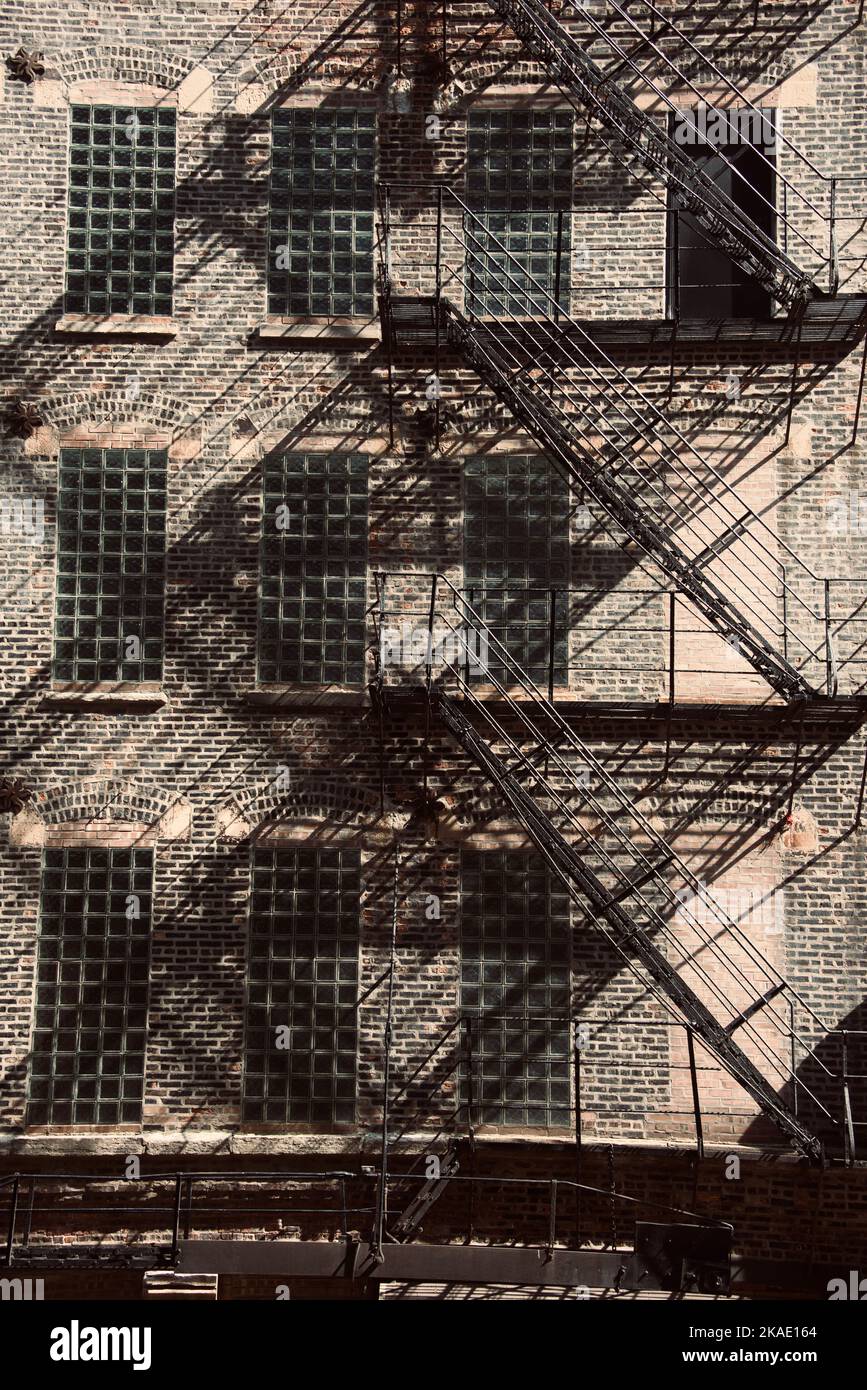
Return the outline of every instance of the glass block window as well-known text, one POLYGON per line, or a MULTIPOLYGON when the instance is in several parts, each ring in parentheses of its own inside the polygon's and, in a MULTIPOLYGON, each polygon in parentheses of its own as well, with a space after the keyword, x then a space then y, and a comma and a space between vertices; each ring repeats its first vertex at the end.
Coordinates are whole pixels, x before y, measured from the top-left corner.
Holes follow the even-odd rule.
POLYGON ((175 194, 176 118, 175 109, 74 105, 71 112, 67 264, 65 306, 67 312, 172 315, 175 194))
POLYGON ((574 154, 574 113, 561 111, 519 112, 515 111, 471 112, 468 125, 467 204, 477 216, 465 215, 465 234, 467 241, 467 307, 470 312, 500 317, 537 317, 554 309, 532 281, 554 296, 557 292, 558 240, 559 244, 559 304, 567 312, 569 305, 571 253, 571 218, 574 154))
POLYGON ((60 681, 159 681, 162 676, 166 489, 166 452, 160 451, 107 449, 66 449, 61 452, 58 509, 56 604, 54 644, 54 678, 60 681))
POLYGON ((119 1124, 140 1122, 143 1096, 153 869, 153 853, 149 850, 87 848, 43 851, 35 1016, 27 1111, 27 1124, 119 1124))
POLYGON ((291 454, 267 459, 264 466, 263 528, 260 580, 258 670, 262 682, 317 684, 362 684, 365 676, 365 624, 368 516, 367 457, 291 454))
MULTIPOLYGON (((555 588, 554 671, 556 684, 565 685, 568 681, 569 492, 566 482, 543 457, 490 455, 467 459, 465 466, 464 526, 464 561, 465 583, 469 601, 517 665, 541 687, 547 688, 549 673, 551 589, 555 588)), ((489 673, 506 686, 512 683, 506 662, 497 661, 497 647, 489 644, 489 673)), ((482 670, 478 677, 483 683, 491 677, 482 670)))
POLYGON ((374 312, 374 195, 376 114, 351 109, 278 110, 273 114, 269 228, 268 312, 277 315, 368 315, 374 312))
POLYGON ((357 1019, 360 888, 360 853, 354 849, 306 850, 256 848, 253 853, 243 1118, 250 1123, 353 1123, 356 1111, 357 1019))
MULTIPOLYGON (((461 1011, 471 1028, 473 1122, 509 1126, 567 1126, 570 1122, 570 953, 570 897, 534 852, 462 852, 461 859, 461 1011)), ((463 1101, 468 1102, 469 1090, 465 1063, 462 1081, 463 1101)))

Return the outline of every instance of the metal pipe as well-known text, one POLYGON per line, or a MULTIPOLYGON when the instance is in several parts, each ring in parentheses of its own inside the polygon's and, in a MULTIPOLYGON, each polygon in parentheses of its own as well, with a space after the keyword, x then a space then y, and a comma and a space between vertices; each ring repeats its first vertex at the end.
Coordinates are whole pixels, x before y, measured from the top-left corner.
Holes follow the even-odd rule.
POLYGON ((676 680, 676 614, 677 596, 675 591, 671 591, 669 597, 669 704, 673 704, 675 700, 676 680))
POLYGON ((865 799, 865 794, 867 794, 867 750, 865 750, 865 759, 862 773, 854 825, 855 830, 860 829, 863 821, 863 811, 865 799))
POLYGON ((549 1191, 549 1216, 547 1258, 549 1261, 553 1256, 556 1245, 556 1232, 558 1185, 557 1179, 551 1179, 549 1191))
POLYGON ((836 698, 838 687, 838 680, 836 670, 836 662, 833 649, 833 643, 830 590, 830 579, 824 579, 824 611, 826 662, 826 693, 831 698, 836 698))
POLYGON ((175 1190, 173 1224, 173 1228, 171 1248, 171 1265, 177 1265, 179 1258, 179 1250, 182 1201, 184 1182, 182 1174, 178 1173, 175 1178, 175 1190))
POLYGON ((441 432, 440 403, 441 388, 440 381, 441 347, 442 287, 442 269, 441 262, 442 250, 443 190, 440 186, 437 191, 436 257, 435 318, 435 437, 437 452, 440 448, 441 432))
POLYGON ((564 214, 563 209, 558 209, 557 218, 556 248, 555 259, 554 311, 553 315, 555 324, 559 321, 561 290, 561 269, 563 242, 563 220, 564 214))
POLYGON ((423 761, 423 791, 425 800, 427 802, 429 773, 429 746, 431 722, 431 705, 433 650, 433 635, 438 577, 436 573, 432 578, 431 587, 431 597, 428 618, 428 634, 425 675, 426 709, 423 761))
POLYGON ((856 1157, 856 1144, 853 1121, 849 1086, 848 1063, 848 1050, 847 1035, 845 1030, 841 1030, 841 1075, 844 1130, 845 1159, 850 1165, 854 1164, 856 1157))
POLYGON ((548 673, 548 696, 549 702, 553 703, 555 683, 555 655, 557 590, 552 587, 549 591, 549 623, 548 640, 549 650, 548 673))
POLYGON ((581 1082, 581 1024, 574 1021, 574 1041, 573 1050, 575 1083, 574 1114, 576 1202, 575 1213, 575 1239, 576 1249, 581 1243, 581 1193, 580 1188, 582 1153, 582 1105, 581 1082))
POLYGON ((832 176, 830 183, 829 253, 829 292, 832 296, 836 295, 839 289, 840 278, 839 255, 837 232, 837 178, 832 176))

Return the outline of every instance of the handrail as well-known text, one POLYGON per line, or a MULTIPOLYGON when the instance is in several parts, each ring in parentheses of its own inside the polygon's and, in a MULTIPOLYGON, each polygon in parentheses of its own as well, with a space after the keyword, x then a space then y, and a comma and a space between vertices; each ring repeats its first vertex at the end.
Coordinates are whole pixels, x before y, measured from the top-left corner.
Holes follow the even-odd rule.
MULTIPOLYGON (((691 183, 698 189, 704 206, 738 235, 752 241, 781 275, 792 281, 791 296, 795 301, 806 292, 811 277, 799 269, 759 226, 699 168, 691 169, 688 180, 675 174, 675 165, 683 166, 682 153, 667 134, 663 134, 633 103, 632 99, 599 70, 569 32, 539 0, 492 0, 492 7, 500 16, 515 24, 516 12, 524 17, 524 23, 555 51, 565 48, 572 62, 592 74, 608 100, 615 94, 627 109, 626 117, 621 110, 616 121, 608 112, 608 123, 629 145, 634 139, 628 127, 630 116, 628 107, 644 122, 646 134, 653 133, 654 144, 668 152, 666 176, 681 188, 691 183)), ((632 61, 616 42, 590 15, 585 13, 586 21, 624 61, 632 61)), ((643 79, 672 110, 676 109, 665 91, 638 69, 643 79)), ((797 227, 786 222, 790 230, 816 254, 822 257, 822 269, 826 263, 823 251, 815 248, 797 227)), ((777 297, 786 299, 779 282, 775 292, 777 297)), ((779 217, 777 206, 769 204, 779 217)), ((743 174, 738 169, 737 176, 743 180, 743 174)), ((641 151, 640 143, 636 138, 635 145, 641 151)), ((733 169, 730 161, 721 156, 733 169)))
MULTIPOLYGON (((607 0, 611 7, 643 40, 689 89, 701 100, 705 100, 700 90, 691 80, 636 22, 615 0, 607 0)), ((743 93, 678 27, 672 19, 666 19, 667 27, 678 35, 730 89, 742 103, 742 107, 759 115, 764 114, 743 93)), ((618 55, 661 96, 672 111, 681 111, 667 95, 658 88, 637 65, 629 54, 588 13, 587 21, 618 55)), ((825 214, 757 148, 760 158, 789 190, 824 221, 825 214)), ((824 175, 779 128, 774 132, 795 156, 824 182, 833 183, 833 176, 824 175)), ((717 151, 720 158, 746 183, 746 178, 728 158, 717 151)), ((659 16, 661 12, 648 0, 639 0, 659 16)), ((776 205, 768 204, 778 213, 776 205)))
MULTIPOLYGON (((589 748, 579 738, 557 709, 522 670, 494 633, 490 631, 463 595, 444 574, 437 575, 438 584, 451 592, 454 609, 467 621, 468 612, 477 631, 484 631, 489 644, 497 650, 497 657, 511 672, 515 683, 539 707, 564 741, 580 754, 583 763, 589 766, 625 812, 631 817, 648 841, 659 849, 687 884, 701 892, 702 884, 686 863, 658 833, 645 815, 626 795, 589 748)), ((742 929, 714 903, 713 912, 722 927, 730 932, 756 963, 767 972, 770 979, 785 986, 825 1034, 831 1029, 745 934, 742 929)), ((610 817, 588 786, 581 787, 582 800, 589 802, 610 829, 615 829, 610 817)), ((564 803, 556 790, 534 768, 534 776, 546 785, 547 793, 571 820, 575 820, 574 811, 564 803)), ((539 732, 519 703, 510 700, 511 709, 527 730, 540 739, 539 732)), ((476 699, 459 668, 446 662, 445 666, 457 681, 464 694, 476 699)), ((539 740, 545 742, 547 755, 567 774, 571 770, 548 740, 539 740)), ((629 840, 630 847, 645 869, 651 867, 651 860, 629 840)), ((508 691, 497 678, 488 672, 492 682, 509 701, 508 691)), ((490 722, 493 717, 482 701, 474 701, 490 722)), ((497 733, 509 739, 502 726, 497 726, 497 733)), ((652 904, 644 903, 649 911, 656 912, 652 904)), ((622 874, 612 862, 612 871, 622 874)), ((604 858, 611 858, 598 846, 604 858)), ((641 898, 641 890, 636 888, 636 896, 641 898)), ((406 579, 406 572, 400 572, 400 577, 406 579)), ((445 620, 440 609, 437 616, 445 620)), ((706 943, 713 950, 713 942, 706 943)))
MULTIPOLYGON (((570 436, 579 438, 582 449, 598 452, 601 445, 588 437, 580 419, 581 412, 612 442, 603 448, 616 448, 617 437, 640 450, 635 465, 644 469, 642 493, 657 499, 676 536, 692 539, 695 568, 712 561, 720 582, 733 594, 735 610, 747 611, 779 637, 779 598, 783 598, 786 629, 804 650, 796 655, 795 671, 816 660, 825 646, 824 615, 814 608, 769 547, 769 540, 809 582, 821 582, 811 567, 692 443, 577 321, 553 301, 550 291, 536 281, 453 188, 410 180, 397 186, 415 191, 436 187, 464 217, 464 240, 449 221, 442 227, 449 239, 471 256, 490 257, 493 247, 520 278, 500 265, 495 272, 539 317, 528 321, 533 332, 548 335, 553 353, 578 372, 597 392, 594 400, 578 381, 557 376, 557 392, 580 413, 568 415, 550 392, 544 397, 570 436), (686 501, 660 491, 660 484, 647 471, 647 464, 656 461, 674 468, 683 480, 686 501), (798 631, 790 621, 793 611, 818 628, 812 638, 798 631), (486 242, 481 243, 473 230, 481 226, 486 242), (574 339, 562 331, 564 323, 574 332, 574 339), (675 444, 682 444, 682 452, 674 453, 675 444)), ((539 356, 531 356, 533 338, 519 337, 509 319, 483 320, 471 313, 468 322, 502 354, 507 352, 513 373, 538 366, 539 356), (515 342, 520 352, 511 352, 509 342, 515 342)), ((449 267, 449 280, 473 292, 455 266, 449 267)), ((586 479, 582 484, 599 505, 611 514, 586 479)), ((382 233, 390 257, 391 224, 382 233)), ((449 300, 443 300, 443 312, 453 315, 449 300)), ((390 206, 392 184, 382 192, 390 206)))
MULTIPOLYGON (((672 636, 672 616, 658 623, 652 620, 652 606, 667 599, 675 601, 686 615, 696 605, 675 586, 634 587, 630 585, 615 587, 600 582, 592 585, 534 584, 483 584, 463 585, 471 603, 485 605, 491 601, 545 603, 550 617, 545 626, 545 647, 539 663, 551 664, 555 640, 573 637, 583 652, 594 650, 602 637, 615 635, 672 636), (612 618, 593 619, 593 613, 610 602, 624 607, 612 618), (571 599, 593 601, 592 608, 582 609, 577 626, 572 620, 571 599), (647 616, 648 622, 632 621, 647 616)), ((830 587, 835 584, 860 585, 866 598, 853 610, 836 610, 829 605, 826 615, 826 638, 812 655, 817 667, 826 667, 829 641, 833 671, 838 674, 848 668, 864 668, 867 677, 867 642, 862 642, 852 655, 839 656, 839 638, 851 624, 867 626, 867 578, 823 581, 830 587)), ((595 662, 574 660, 570 651, 558 667, 568 677, 574 671, 600 672, 627 671, 639 674, 668 675, 670 683, 673 674, 720 674, 738 679, 730 664, 714 668, 705 661, 697 667, 682 666, 674 659, 674 642, 670 642, 661 664, 644 664, 631 652, 624 652, 624 665, 600 665, 595 662)), ((694 626, 678 621, 673 638, 712 637, 725 647, 725 640, 704 618, 694 626)), ((482 617, 492 632, 510 621, 482 617)), ((415 573, 413 571, 384 571, 390 577, 415 573)), ((833 699, 840 692, 826 685, 825 694, 833 699)), ((427 612, 420 609, 414 616, 426 619, 427 612)), ((799 670, 807 669, 807 659, 799 662, 799 670)), ((788 635, 788 626, 784 624, 783 637, 788 635)), ((696 621, 702 616, 695 610, 696 621)), ((372 606, 366 616, 372 617, 372 606)))
MULTIPOLYGON (((669 14, 664 14, 652 0, 636 0, 642 4, 673 33, 738 97, 743 107, 760 114, 761 110, 746 96, 744 92, 713 60, 705 50, 699 48, 669 14)), ((656 47, 652 35, 646 35, 616 0, 607 0, 613 10, 629 23, 659 54, 666 63, 676 71, 680 79, 688 83, 693 91, 700 95, 699 89, 694 86, 686 75, 677 69, 670 58, 656 47)), ((776 135, 820 180, 830 183, 841 176, 826 174, 778 128, 776 135)), ((867 176, 855 175, 856 180, 867 176)))
MULTIPOLYGON (((197 1186, 202 1182, 217 1182, 240 1186, 246 1183, 315 1184, 352 1182, 368 1186, 378 1181, 372 1172, 333 1172, 327 1170, 302 1174, 267 1171, 217 1173, 181 1170, 141 1175, 137 1178, 122 1179, 128 1186, 170 1184, 177 1190, 186 1188, 190 1198, 183 1215, 187 1224, 183 1240, 195 1240, 194 1229, 196 1215, 220 1213, 229 1216, 283 1215, 295 1213, 342 1216, 344 1220, 338 1227, 344 1239, 350 1236, 345 1219, 349 1215, 373 1215, 375 1205, 349 1206, 338 1202, 334 1207, 318 1208, 229 1206, 222 1202, 219 1207, 197 1207, 195 1201, 197 1186)), ((544 1189, 549 1195, 548 1211, 559 1189, 604 1197, 607 1201, 688 1218, 729 1231, 732 1225, 722 1218, 697 1214, 690 1209, 620 1192, 612 1185, 606 1190, 573 1179, 451 1174, 448 1181, 483 1189, 487 1187, 531 1190, 544 1189)), ((24 1169, 12 1174, 9 1181, 16 1188, 23 1182, 33 1183, 34 1191, 41 1184, 65 1182, 85 1187, 109 1181, 101 1174, 56 1174, 24 1169)), ((177 1213, 174 1205, 157 1208, 146 1206, 124 1208, 110 1202, 91 1207, 76 1206, 75 1210, 110 1218, 133 1211, 148 1215, 177 1213)), ((16 1246, 14 1226, 7 1244, 6 1266, 11 1266, 16 1249, 27 1250, 31 1254, 47 1241, 16 1246)), ((180 1234, 176 1233, 152 1243, 171 1253, 172 1263, 180 1256, 180 1234)), ((410 1175, 390 1170, 385 1174, 384 1185, 405 1184, 410 1175)), ((141 1243, 133 1237, 123 1244, 132 1256, 141 1243)), ((64 1209, 44 1208, 35 1203, 33 1214, 64 1209)))

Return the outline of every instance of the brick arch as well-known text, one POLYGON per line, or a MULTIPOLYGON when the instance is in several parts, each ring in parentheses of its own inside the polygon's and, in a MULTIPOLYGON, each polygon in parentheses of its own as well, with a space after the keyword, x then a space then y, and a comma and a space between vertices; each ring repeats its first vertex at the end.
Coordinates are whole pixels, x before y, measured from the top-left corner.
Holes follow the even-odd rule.
POLYGON ((95 418, 110 425, 131 424, 148 426, 174 435, 184 432, 192 421, 193 411, 189 404, 158 390, 151 390, 145 386, 131 399, 128 386, 110 389, 96 397, 90 393, 71 393, 38 399, 39 412, 45 424, 61 429, 92 422, 95 418))
POLYGON ((294 783, 290 772, 288 786, 281 786, 279 769, 272 780, 235 789, 217 810, 218 835, 235 840, 281 827, 291 832, 293 826, 313 823, 322 829, 391 838, 408 820, 408 816, 386 798, 384 815, 382 811, 379 791, 368 786, 353 784, 338 776, 300 778, 294 783))
POLYGON ((142 47, 97 44, 93 46, 67 50, 51 57, 50 66, 67 84, 96 79, 105 79, 161 87, 171 91, 181 84, 195 68, 196 62, 167 56, 164 52, 142 47))
POLYGON ((308 82, 333 88, 334 94, 353 93, 369 96, 380 91, 385 80, 385 70, 380 64, 370 76, 359 77, 358 62, 350 58, 334 58, 315 65, 311 61, 311 55, 286 54, 265 62, 257 69, 253 81, 266 88, 269 97, 284 95, 308 82))
POLYGON ((159 821, 168 814, 176 803, 173 797, 155 789, 141 787, 134 783, 108 780, 85 779, 68 786, 50 788, 37 793, 31 804, 45 825, 60 825, 69 822, 96 819, 151 824, 159 821))
POLYGON ((481 60, 469 63, 457 73, 442 91, 435 104, 437 110, 446 110, 469 104, 491 85, 516 87, 530 85, 551 86, 551 78, 541 64, 520 58, 516 53, 515 59, 481 60))
POLYGON ((748 381, 742 396, 729 398, 724 391, 707 389, 695 396, 674 401, 668 411, 669 418, 682 427, 704 421, 715 421, 721 417, 744 423, 754 422, 757 416, 765 415, 770 429, 786 405, 784 400, 773 397, 763 397, 750 393, 748 381))
MULTIPOLYGON (((243 815, 257 824, 265 820, 299 818, 336 821, 371 821, 380 819, 380 797, 378 791, 363 785, 357 785, 335 776, 324 776, 301 781, 292 786, 290 772, 290 785, 287 789, 279 785, 276 780, 235 793, 232 798, 243 815)), ((386 804, 386 815, 393 809, 386 804)))

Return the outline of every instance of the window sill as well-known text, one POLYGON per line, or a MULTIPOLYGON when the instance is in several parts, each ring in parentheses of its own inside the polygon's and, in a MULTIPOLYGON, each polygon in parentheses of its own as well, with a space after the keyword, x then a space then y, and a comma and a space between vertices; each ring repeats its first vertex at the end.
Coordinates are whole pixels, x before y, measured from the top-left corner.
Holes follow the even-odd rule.
POLYGON ((101 337, 172 338, 178 335, 178 324, 172 317, 114 314, 107 315, 87 314, 64 314, 54 325, 54 333, 80 336, 101 337))
POLYGON ((168 697, 160 687, 155 685, 128 683, 124 684, 98 683, 90 685, 78 685, 58 686, 46 692, 41 699, 41 705, 59 710, 112 710, 151 713, 168 705, 168 697))
POLYGON ((253 341, 273 347, 298 348, 308 350, 328 350, 363 351, 381 344, 381 330, 378 318, 362 316, 345 317, 291 316, 284 317, 269 315, 254 330, 253 341))
POLYGON ((270 684, 255 687, 244 692, 245 703, 254 708, 267 712, 279 713, 284 710, 309 708, 326 709, 361 710, 369 707, 369 696, 366 690, 355 687, 330 685, 270 684))

